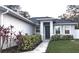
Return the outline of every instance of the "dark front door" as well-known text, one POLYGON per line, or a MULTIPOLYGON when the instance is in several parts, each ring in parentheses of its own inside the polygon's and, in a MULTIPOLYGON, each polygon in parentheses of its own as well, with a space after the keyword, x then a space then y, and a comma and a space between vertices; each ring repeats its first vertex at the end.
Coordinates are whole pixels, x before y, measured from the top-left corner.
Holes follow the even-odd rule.
POLYGON ((45 39, 49 39, 50 37, 50 26, 45 26, 45 39))

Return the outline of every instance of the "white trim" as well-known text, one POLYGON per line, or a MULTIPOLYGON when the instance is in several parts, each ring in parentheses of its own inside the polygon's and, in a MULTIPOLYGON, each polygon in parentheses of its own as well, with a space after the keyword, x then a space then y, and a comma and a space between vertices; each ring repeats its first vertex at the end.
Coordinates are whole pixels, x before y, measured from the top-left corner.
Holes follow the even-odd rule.
POLYGON ((53 34, 53 21, 50 21, 50 38, 53 34))
POLYGON ((40 19, 35 19, 38 20, 49 20, 47 19, 51 20, 54 18, 42 18, 40 19))
POLYGON ((45 21, 47 20, 43 21, 41 22, 51 22, 49 21, 45 21))
POLYGON ((61 25, 65 24, 69 24, 67 25, 72 24, 79 24, 75 22, 73 23, 57 23, 53 25, 56 25, 61 24, 61 25))
POLYGON ((18 13, 13 11, 13 10, 10 9, 4 6, 0 6, 6 9, 20 17, 25 20, 33 24, 35 23, 33 22, 30 20, 29 20, 18 13))

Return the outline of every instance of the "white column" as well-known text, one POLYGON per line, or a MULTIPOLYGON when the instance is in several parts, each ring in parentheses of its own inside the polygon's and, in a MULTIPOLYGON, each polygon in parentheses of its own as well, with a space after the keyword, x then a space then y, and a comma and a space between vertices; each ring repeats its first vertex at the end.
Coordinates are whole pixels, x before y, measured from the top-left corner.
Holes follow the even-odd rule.
POLYGON ((62 31, 61 35, 64 34, 63 28, 63 24, 61 27, 61 33, 62 31))
POLYGON ((44 39, 43 28, 43 22, 41 20, 40 25, 40 34, 42 37, 42 41, 44 39))
POLYGON ((62 35, 63 34, 62 29, 62 24, 60 27, 60 34, 62 35))
POLYGON ((50 21, 50 38, 53 34, 53 29, 54 31, 53 26, 53 21, 50 21))

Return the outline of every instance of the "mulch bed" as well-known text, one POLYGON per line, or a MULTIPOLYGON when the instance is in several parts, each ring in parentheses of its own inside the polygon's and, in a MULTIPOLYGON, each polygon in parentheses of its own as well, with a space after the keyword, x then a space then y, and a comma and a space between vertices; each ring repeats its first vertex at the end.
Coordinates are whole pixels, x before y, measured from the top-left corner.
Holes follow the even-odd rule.
POLYGON ((33 47, 35 48, 27 50, 21 51, 23 50, 18 50, 18 46, 11 47, 6 49, 2 50, 2 53, 19 53, 27 51, 31 51, 37 47, 37 46, 43 41, 39 42, 40 43, 35 46, 33 47))

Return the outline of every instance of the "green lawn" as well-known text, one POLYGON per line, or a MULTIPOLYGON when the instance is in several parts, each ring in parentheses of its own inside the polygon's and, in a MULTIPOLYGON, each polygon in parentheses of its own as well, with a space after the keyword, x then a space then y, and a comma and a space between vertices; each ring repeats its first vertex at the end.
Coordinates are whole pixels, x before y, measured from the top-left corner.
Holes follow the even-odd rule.
POLYGON ((59 40, 57 41, 50 41, 46 52, 49 53, 79 53, 79 40, 73 40, 75 41, 69 40, 59 40))

